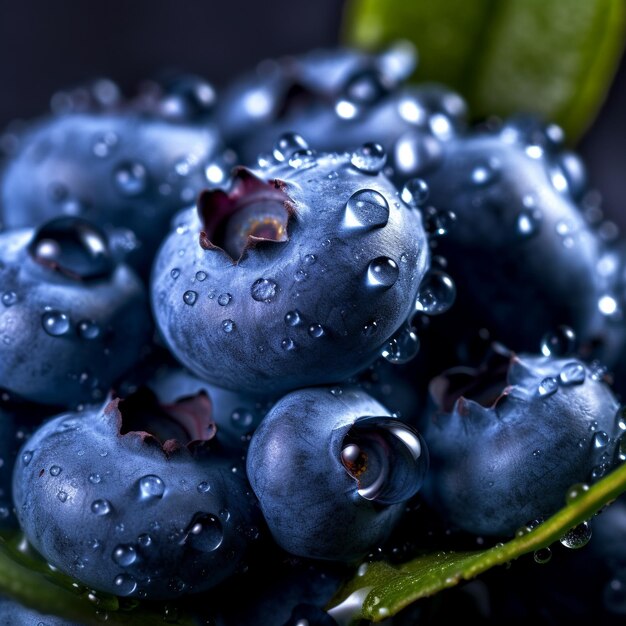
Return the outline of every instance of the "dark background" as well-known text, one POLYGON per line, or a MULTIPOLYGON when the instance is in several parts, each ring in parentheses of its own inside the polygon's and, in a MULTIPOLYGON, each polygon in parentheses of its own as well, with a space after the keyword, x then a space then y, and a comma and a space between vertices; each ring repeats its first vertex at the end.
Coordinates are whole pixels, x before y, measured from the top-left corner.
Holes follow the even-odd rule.
MULTIPOLYGON (((107 0, 0 0, 0 130, 15 118, 29 119, 46 111, 53 91, 98 76, 107 76, 117 81, 128 94, 139 81, 166 68, 179 69, 204 75, 218 87, 240 72, 253 67, 264 58, 305 51, 317 47, 332 46, 338 42, 343 1, 339 0, 107 0)), ((626 62, 623 62, 601 113, 578 147, 589 168, 591 181, 604 195, 606 212, 626 227, 626 211, 621 210, 626 186, 626 62)))

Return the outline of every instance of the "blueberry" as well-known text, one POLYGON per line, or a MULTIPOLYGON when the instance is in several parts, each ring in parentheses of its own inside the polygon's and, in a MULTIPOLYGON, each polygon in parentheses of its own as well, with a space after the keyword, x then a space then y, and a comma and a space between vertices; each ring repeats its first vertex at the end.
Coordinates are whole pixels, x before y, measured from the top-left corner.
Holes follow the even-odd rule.
POLYGON ((423 430, 430 451, 431 467, 424 489, 424 496, 449 525, 479 535, 509 536, 525 524, 554 513, 563 505, 566 492, 572 484, 598 479, 618 461, 621 431, 617 414, 618 405, 609 387, 598 378, 593 370, 578 360, 501 353, 496 355, 482 368, 475 370, 464 368, 451 369, 431 382, 431 393, 436 406, 423 430))
MULTIPOLYGON (((441 166, 423 174, 429 189, 429 201, 437 210, 436 215, 453 214, 456 218, 444 237, 437 238, 437 254, 445 259, 448 271, 457 285, 456 304, 449 313, 433 324, 434 352, 450 345, 457 353, 481 332, 517 351, 536 352, 544 335, 566 324, 574 330, 581 353, 589 355, 598 343, 608 344, 605 315, 599 303, 602 296, 599 266, 602 250, 601 240, 585 218, 579 200, 585 187, 583 167, 574 155, 564 152, 559 145, 556 127, 542 127, 537 123, 511 121, 498 130, 474 133, 448 142, 441 166)), ((431 210, 428 205, 424 210, 427 215, 431 210)))
POLYGON ((292 554, 306 557, 346 561, 356 560, 383 542, 390 533, 404 510, 404 503, 420 489, 427 465, 427 452, 418 433, 390 415, 384 407, 367 394, 355 388, 305 388, 283 397, 270 411, 253 436, 247 458, 248 476, 273 537, 279 545, 292 554))
POLYGON ((310 138, 312 148, 326 151, 355 150, 355 162, 365 163, 364 170, 372 167, 368 146, 379 144, 389 153, 389 164, 395 168, 397 178, 402 181, 439 162, 442 154, 441 143, 458 134, 465 124, 466 106, 461 97, 442 86, 426 85, 415 87, 401 86, 415 67, 414 51, 405 44, 399 44, 380 54, 368 54, 352 50, 322 50, 298 57, 291 57, 260 66, 256 73, 242 78, 227 89, 218 107, 217 118, 227 140, 238 152, 243 163, 252 163, 258 155, 270 151, 275 137, 284 132, 295 132, 310 138), (367 143, 365 159, 359 147, 367 143))
POLYGON ((383 175, 366 175, 353 167, 348 155, 316 155, 302 147, 303 139, 291 134, 280 139, 275 150, 280 161, 258 172, 237 168, 229 191, 208 191, 201 196, 198 209, 199 218, 192 212, 184 213, 159 252, 153 272, 152 299, 156 321, 167 345, 184 365, 211 383, 242 392, 270 394, 312 384, 327 383, 345 379, 372 363, 413 311, 419 285, 428 265, 428 247, 418 212, 401 203, 393 186, 383 175))
POLYGON ((261 396, 240 393, 220 388, 201 380, 182 368, 164 367, 157 371, 148 384, 162 405, 172 405, 183 400, 195 397, 202 394, 210 405, 211 415, 217 430, 216 437, 221 444, 236 448, 246 448, 252 434, 273 403, 271 399, 261 396))
POLYGON ((0 598, 0 626, 82 626, 77 622, 71 622, 63 618, 51 615, 45 615, 32 609, 28 608, 9 598, 0 598))
POLYGON ((119 595, 146 598, 171 598, 208 589, 232 574, 243 560, 246 548, 256 535, 256 506, 250 496, 242 467, 235 458, 210 445, 216 428, 210 417, 210 409, 201 397, 161 408, 150 394, 139 392, 123 401, 113 400, 98 410, 59 415, 38 430, 23 448, 14 473, 14 499, 19 522, 30 543, 54 566, 94 589, 119 595))
POLYGON ((8 392, 35 402, 68 407, 101 399, 115 381, 138 360, 140 351, 149 341, 151 330, 150 314, 144 287, 132 270, 125 265, 114 263, 106 236, 96 227, 82 219, 65 217, 50 221, 37 230, 21 229, 0 234, 0 282, 3 292, 0 298, 0 383, 8 392))
POLYGON ((3 224, 10 228, 34 227, 54 217, 66 215, 83 217, 104 228, 116 228, 119 247, 129 253, 129 262, 145 276, 148 272, 156 249, 167 232, 170 221, 175 212, 194 203, 199 190, 223 180, 223 167, 217 156, 221 145, 216 130, 211 125, 188 122, 174 122, 153 114, 143 114, 128 107, 119 111, 78 112, 47 118, 33 126, 21 140, 20 149, 7 164, 0 182, 0 206, 3 224))

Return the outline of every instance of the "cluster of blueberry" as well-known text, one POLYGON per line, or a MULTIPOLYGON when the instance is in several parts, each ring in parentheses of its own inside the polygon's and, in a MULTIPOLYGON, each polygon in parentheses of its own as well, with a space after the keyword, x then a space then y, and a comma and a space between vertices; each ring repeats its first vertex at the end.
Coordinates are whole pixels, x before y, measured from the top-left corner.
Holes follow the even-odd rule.
MULTIPOLYGON (((211 606, 211 616, 223 624, 341 624, 342 613, 321 611, 345 571, 376 552, 409 557, 418 544, 414 510, 446 528, 494 542, 546 517, 626 458, 626 420, 616 398, 624 384, 618 362, 626 336, 623 316, 625 277, 615 225, 603 218, 596 193, 588 192, 582 162, 564 148, 561 129, 527 117, 468 128, 464 99, 441 86, 405 84, 414 69, 413 51, 400 43, 379 55, 339 49, 266 63, 226 89, 218 100, 210 84, 194 76, 176 76, 145 85, 136 98, 123 99, 114 83, 104 80, 53 96, 54 114, 24 128, 11 127, 0 139, 5 155, 0 182, 0 389, 1 525, 22 530, 28 543, 49 563, 94 591, 151 600, 174 599, 226 585, 270 553, 284 565, 282 610, 270 610, 250 591, 246 607, 211 606)), ((590 537, 587 523, 564 543, 583 545, 590 537)))

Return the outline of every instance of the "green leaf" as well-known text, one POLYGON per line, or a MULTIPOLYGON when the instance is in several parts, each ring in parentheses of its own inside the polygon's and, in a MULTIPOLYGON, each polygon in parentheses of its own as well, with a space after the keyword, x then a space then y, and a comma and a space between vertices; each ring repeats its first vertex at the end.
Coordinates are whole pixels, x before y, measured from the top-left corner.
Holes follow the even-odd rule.
MULTIPOLYGON (((21 545, 19 537, 9 539, 0 537, 0 595, 10 597, 19 603, 45 614, 54 615, 90 626, 101 626, 104 620, 109 626, 151 626, 164 622, 165 607, 161 610, 151 605, 139 604, 133 601, 125 601, 109 594, 91 592, 71 578, 57 571, 53 571, 39 558, 30 553, 27 548, 21 545)), ((185 615, 180 614, 175 623, 181 626, 191 626, 196 623, 185 615)))
POLYGON ((572 139, 578 137, 590 122, 604 99, 624 46, 626 30, 626 2, 622 0, 349 0, 345 16, 345 37, 349 43, 368 48, 378 48, 398 39, 406 39, 415 43, 420 55, 420 64, 415 78, 420 81, 438 81, 453 87, 467 98, 473 116, 479 118, 494 114, 504 116, 522 112, 535 113, 560 124, 572 139))
POLYGON ((524 555, 547 547, 561 538, 570 530, 589 519, 602 508, 626 491, 626 463, 583 493, 553 516, 533 530, 506 543, 482 551, 426 554, 399 566, 392 566, 383 562, 374 562, 360 567, 357 575, 342 588, 331 602, 329 610, 338 620, 340 624, 350 624, 366 619, 378 622, 396 613, 418 599, 433 595, 464 580, 468 580, 498 565, 503 565, 524 555))

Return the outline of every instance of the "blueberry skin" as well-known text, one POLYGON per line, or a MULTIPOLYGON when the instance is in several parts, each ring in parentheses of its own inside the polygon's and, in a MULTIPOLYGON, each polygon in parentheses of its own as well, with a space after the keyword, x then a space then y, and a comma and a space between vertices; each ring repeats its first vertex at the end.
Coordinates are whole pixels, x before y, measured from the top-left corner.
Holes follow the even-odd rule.
POLYGON ((101 400, 115 381, 138 361, 142 349, 150 340, 152 324, 145 289, 141 281, 127 265, 115 263, 107 252, 106 237, 87 223, 75 218, 62 218, 44 225, 39 231, 23 229, 0 233, 0 282, 3 291, 0 311, 0 387, 27 400, 62 407, 75 407, 79 404, 101 400), (44 253, 52 247, 61 250, 61 266, 55 260, 37 256, 35 245, 40 242, 44 253), (81 243, 67 242, 65 236, 86 235, 81 243), (93 256, 88 247, 93 244, 98 250, 93 256))
POLYGON ((79 622, 70 622, 66 619, 50 615, 45 615, 32 609, 26 607, 8 598, 0 598, 0 626, 82 626, 79 622))
POLYGON ((437 407, 423 426, 424 437, 430 451, 431 467, 424 488, 424 497, 450 525, 477 535, 510 536, 520 527, 538 518, 550 516, 563 506, 566 492, 573 484, 599 478, 617 461, 616 449, 621 432, 616 415, 618 404, 609 387, 581 361, 512 354, 507 368, 476 373, 465 370, 452 370, 431 382, 431 390, 437 407), (452 385, 462 377, 464 382, 456 391, 452 385))
MULTIPOLYGON (((282 548, 298 556, 349 562, 357 560, 384 542, 403 513, 405 503, 420 487, 427 464, 427 450, 418 443, 418 456, 409 461, 392 449, 388 460, 396 473, 387 475, 384 470, 377 472, 374 459, 384 446, 369 448, 369 463, 358 479, 350 472, 341 460, 347 437, 354 433, 355 422, 364 417, 385 418, 412 439, 416 437, 409 427, 394 419, 383 406, 367 394, 355 388, 312 388, 295 391, 285 396, 273 407, 253 435, 247 458, 247 474, 273 537, 282 548), (373 479, 383 491, 376 494, 361 495, 373 479)), ((380 421, 371 427, 374 438, 384 432, 380 421)))
POLYGON ((58 415, 37 431, 24 447, 15 469, 13 483, 15 507, 20 524, 28 540, 49 562, 89 587, 118 595, 154 599, 166 599, 206 590, 232 575, 242 561, 255 530, 256 508, 238 460, 197 442, 184 445, 174 438, 163 442, 146 432, 130 430, 137 415, 125 415, 122 402, 123 421, 116 400, 98 410, 58 415))
POLYGON ((606 320, 598 308, 600 275, 597 268, 602 248, 600 239, 585 220, 579 201, 585 190, 584 167, 574 154, 564 151, 556 138, 550 138, 550 127, 544 130, 527 120, 512 120, 497 131, 471 134, 448 142, 441 167, 423 174, 430 190, 429 201, 438 211, 453 211, 456 221, 446 236, 437 240, 437 253, 447 260, 447 270, 457 285, 457 298, 452 310, 434 323, 435 346, 456 346, 485 327, 493 340, 501 342, 514 350, 533 352, 539 349, 542 336, 562 325, 571 327, 587 354, 596 341, 604 341, 606 320))
POLYGON ((374 361, 388 341, 413 311, 420 282, 430 262, 427 244, 419 213, 402 204, 393 185, 381 174, 366 175, 352 166, 348 155, 303 155, 308 162, 300 167, 276 164, 252 174, 249 170, 237 169, 229 194, 220 190, 202 195, 199 206, 204 222, 193 211, 180 216, 176 228, 160 249, 154 266, 151 296, 156 321, 164 341, 181 363, 210 383, 247 393, 275 394, 306 385, 329 383, 346 379, 374 361), (216 236, 246 211, 281 223, 272 225, 288 238, 283 240, 249 237, 243 250, 226 253, 223 247, 233 247, 234 236, 221 242, 216 236), (215 227, 210 222, 229 210, 232 214, 215 227), (354 206, 356 192, 365 192, 360 208, 354 206), (351 205, 358 215, 347 210, 351 205))
POLYGON ((34 125, 21 140, 19 151, 5 166, 0 183, 0 206, 3 224, 10 229, 36 226, 56 216, 78 215, 104 228, 129 229, 138 241, 123 237, 120 246, 130 248, 128 260, 143 276, 148 274, 156 249, 167 232, 173 215, 181 209, 194 203, 198 192, 211 184, 206 175, 207 165, 214 164, 211 176, 223 177, 219 164, 215 163, 221 143, 215 128, 206 124, 173 121, 150 114, 126 110, 76 113, 45 118, 34 125))
POLYGON ((243 163, 255 163, 258 155, 271 150, 276 137, 285 132, 296 132, 309 139, 313 148, 326 151, 352 150, 365 143, 374 142, 381 144, 386 150, 397 181, 405 181, 420 171, 437 164, 443 153, 442 143, 461 132, 465 126, 467 106, 459 95, 440 85, 424 84, 417 87, 401 86, 413 71, 415 64, 414 50, 401 44, 379 54, 368 54, 350 49, 320 50, 297 57, 289 57, 261 65, 255 73, 243 77, 227 88, 217 108, 217 119, 228 143, 236 149, 243 163))
POLYGON ((243 449, 247 448, 251 435, 273 404, 273 400, 266 397, 240 393, 218 387, 200 379, 182 368, 165 367, 158 370, 148 383, 148 387, 153 391, 162 405, 169 405, 203 393, 211 403, 212 418, 215 422, 217 430, 216 437, 221 444, 234 448, 243 449))

